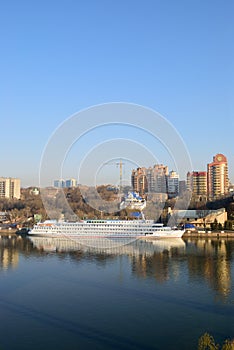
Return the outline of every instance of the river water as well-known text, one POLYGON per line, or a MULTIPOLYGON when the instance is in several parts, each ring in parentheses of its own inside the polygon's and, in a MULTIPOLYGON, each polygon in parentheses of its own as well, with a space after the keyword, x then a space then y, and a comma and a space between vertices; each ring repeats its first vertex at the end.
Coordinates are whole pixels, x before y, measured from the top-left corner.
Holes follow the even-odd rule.
POLYGON ((34 242, 28 238, 10 237, 0 237, 0 350, 37 350, 118 349, 197 349, 198 338, 206 332, 214 336, 216 342, 222 343, 226 338, 234 338, 234 293, 233 289, 234 271, 234 240, 181 240, 138 241, 123 245, 115 243, 111 246, 78 243, 66 239, 54 240, 34 238, 34 242))

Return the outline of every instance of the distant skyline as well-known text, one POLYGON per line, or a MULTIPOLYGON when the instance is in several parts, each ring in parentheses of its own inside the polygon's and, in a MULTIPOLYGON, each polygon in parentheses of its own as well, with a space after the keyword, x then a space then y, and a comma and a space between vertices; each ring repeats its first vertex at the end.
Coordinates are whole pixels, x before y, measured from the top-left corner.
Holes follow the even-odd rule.
MULTIPOLYGON (((230 0, 224 2, 207 0, 187 1, 158 0, 135 1, 131 0, 112 2, 106 0, 81 2, 69 1, 32 2, 24 0, 18 2, 14 0, 2 3, 0 14, 1 42, 0 70, 1 78, 0 90, 1 136, 0 140, 1 152, 0 176, 20 178, 23 187, 39 185, 39 170, 42 153, 48 141, 58 126, 75 113, 91 106, 111 102, 127 102, 142 105, 158 112, 171 123, 181 136, 190 154, 194 170, 205 170, 215 154, 222 153, 227 156, 229 168, 229 178, 234 184, 234 154, 233 141, 234 119, 234 48, 233 43, 234 25, 233 21, 234 3, 230 0)), ((84 153, 100 142, 106 142, 112 135, 128 138, 128 130, 120 126, 107 130, 100 128, 73 146, 64 164, 64 177, 76 177, 80 162, 84 157, 84 153)), ((159 161, 167 165, 167 158, 157 142, 140 131, 139 136, 146 146, 155 151, 156 147, 159 161)), ((113 167, 113 180, 116 175, 116 166, 113 167)), ((153 165, 146 162, 145 166, 153 165)))

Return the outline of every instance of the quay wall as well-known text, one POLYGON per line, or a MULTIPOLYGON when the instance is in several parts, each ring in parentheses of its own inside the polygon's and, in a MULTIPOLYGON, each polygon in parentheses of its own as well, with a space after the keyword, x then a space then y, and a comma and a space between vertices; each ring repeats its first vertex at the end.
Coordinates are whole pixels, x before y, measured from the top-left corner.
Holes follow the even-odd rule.
POLYGON ((17 229, 16 231, 16 229, 13 229, 9 230, 0 230, 0 236, 15 236, 16 234, 17 229))
POLYGON ((204 232, 190 231, 186 231, 183 236, 182 238, 233 238, 234 240, 234 231, 222 231, 204 232))

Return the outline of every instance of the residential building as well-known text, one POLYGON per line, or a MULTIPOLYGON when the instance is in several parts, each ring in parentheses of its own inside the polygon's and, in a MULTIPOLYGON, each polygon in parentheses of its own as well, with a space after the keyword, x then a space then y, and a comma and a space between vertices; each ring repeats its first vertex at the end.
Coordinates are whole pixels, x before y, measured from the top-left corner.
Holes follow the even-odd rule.
POLYGON ((67 188, 76 187, 77 186, 77 182, 76 179, 72 178, 65 181, 65 187, 67 188))
POLYGON ((0 198, 16 199, 20 199, 20 179, 16 178, 9 178, 1 177, 0 180, 0 198))
POLYGON ((185 180, 180 180, 179 183, 179 195, 181 196, 186 192, 187 188, 187 184, 185 180))
POLYGON ((161 164, 157 164, 152 167, 147 168, 143 167, 132 171, 132 186, 134 191, 137 192, 142 196, 143 196, 147 193, 167 193, 167 183, 168 167, 161 164))
POLYGON ((215 199, 220 197, 221 196, 228 194, 229 181, 228 178, 228 165, 227 158, 222 154, 218 154, 213 157, 213 162, 207 165, 207 173, 208 179, 207 183, 208 187, 208 193, 209 199, 215 199))
POLYGON ((147 169, 143 167, 141 168, 139 168, 132 170, 132 174, 131 178, 132 186, 134 191, 139 193, 140 196, 144 196, 148 191, 148 185, 147 181, 146 174, 147 169))
POLYGON ((178 196, 179 192, 179 176, 176 171, 173 171, 172 169, 167 177, 167 187, 168 195, 173 196, 178 196))
POLYGON ((192 172, 187 174, 187 189, 191 191, 194 197, 199 197, 199 200, 204 199, 206 199, 207 195, 207 172, 203 171, 194 171, 192 172))
POLYGON ((62 179, 57 179, 59 180, 54 180, 54 187, 57 188, 64 188, 65 186, 65 181, 62 179))
POLYGON ((206 196, 207 194, 207 172, 203 171, 194 171, 192 174, 192 190, 193 194, 198 195, 202 195, 206 196))
POLYGON ((188 172, 187 175, 187 191, 193 192, 192 191, 192 172, 188 172))
POLYGON ((161 164, 157 164, 147 169, 147 173, 146 173, 148 185, 148 192, 159 193, 167 193, 167 181, 168 171, 168 167, 161 164))
POLYGON ((72 178, 71 179, 67 179, 67 180, 62 179, 54 180, 54 187, 57 188, 68 188, 75 187, 77 186, 77 182, 76 179, 72 178))

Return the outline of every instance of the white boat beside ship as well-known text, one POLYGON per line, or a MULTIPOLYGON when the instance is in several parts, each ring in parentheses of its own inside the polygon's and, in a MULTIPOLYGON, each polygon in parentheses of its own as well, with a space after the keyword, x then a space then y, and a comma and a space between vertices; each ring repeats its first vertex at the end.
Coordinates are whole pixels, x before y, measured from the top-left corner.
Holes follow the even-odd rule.
POLYGON ((144 236, 145 237, 172 238, 181 238, 184 232, 184 229, 180 229, 162 226, 164 224, 157 223, 153 220, 85 220, 74 222, 48 220, 37 224, 27 233, 32 236, 53 237, 67 237, 71 238, 88 237, 122 238, 127 237, 136 238, 144 236))

